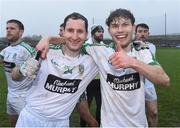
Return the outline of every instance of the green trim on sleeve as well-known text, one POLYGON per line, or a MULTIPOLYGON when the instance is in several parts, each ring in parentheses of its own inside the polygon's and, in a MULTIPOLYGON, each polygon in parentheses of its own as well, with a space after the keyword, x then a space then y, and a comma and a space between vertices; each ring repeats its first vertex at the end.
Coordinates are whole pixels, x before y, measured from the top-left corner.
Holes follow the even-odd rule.
POLYGON ((27 51, 30 51, 28 52, 32 55, 30 56, 34 56, 32 57, 36 56, 37 53, 35 49, 28 44, 24 42, 22 42, 21 41, 20 46, 24 47, 27 51))
POLYGON ((149 63, 149 65, 161 65, 156 61, 149 63))
POLYGON ((160 65, 153 54, 151 53, 153 61, 154 62, 148 63, 151 65, 160 65))

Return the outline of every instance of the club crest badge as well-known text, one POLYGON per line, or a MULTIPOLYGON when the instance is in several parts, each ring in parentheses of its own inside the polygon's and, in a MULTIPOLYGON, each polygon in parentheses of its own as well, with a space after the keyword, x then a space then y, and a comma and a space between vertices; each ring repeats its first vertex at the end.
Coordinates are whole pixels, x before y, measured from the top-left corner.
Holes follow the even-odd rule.
POLYGON ((83 74, 84 70, 84 65, 80 64, 78 68, 79 68, 79 73, 82 74, 83 74))

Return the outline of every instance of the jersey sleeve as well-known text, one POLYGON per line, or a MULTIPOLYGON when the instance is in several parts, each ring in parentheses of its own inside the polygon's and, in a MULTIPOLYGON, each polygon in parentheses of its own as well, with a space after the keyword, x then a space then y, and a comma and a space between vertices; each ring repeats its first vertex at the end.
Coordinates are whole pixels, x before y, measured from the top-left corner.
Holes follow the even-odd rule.
POLYGON ((145 50, 140 50, 141 54, 140 52, 142 60, 142 61, 147 64, 152 65, 159 65, 159 64, 155 57, 150 51, 149 49, 143 49, 145 50))

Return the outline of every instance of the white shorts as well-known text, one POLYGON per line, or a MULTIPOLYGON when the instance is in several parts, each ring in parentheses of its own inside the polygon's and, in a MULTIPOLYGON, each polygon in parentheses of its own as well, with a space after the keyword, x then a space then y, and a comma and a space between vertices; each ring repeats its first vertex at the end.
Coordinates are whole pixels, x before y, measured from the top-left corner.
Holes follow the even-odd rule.
POLYGON ((24 94, 17 96, 18 95, 14 96, 16 95, 9 95, 11 94, 7 95, 7 104, 6 102, 7 106, 7 114, 12 115, 19 115, 21 110, 22 110, 25 105, 25 101, 26 97, 25 99, 25 94, 24 94))
POLYGON ((156 91, 154 86, 147 88, 145 88, 145 100, 148 101, 153 101, 157 100, 157 96, 156 91))
POLYGON ((20 114, 18 120, 16 124, 16 127, 35 127, 33 128, 38 127, 50 127, 48 128, 53 127, 69 127, 69 119, 65 120, 51 120, 41 119, 37 117, 26 109, 26 107, 24 108, 23 109, 20 114))

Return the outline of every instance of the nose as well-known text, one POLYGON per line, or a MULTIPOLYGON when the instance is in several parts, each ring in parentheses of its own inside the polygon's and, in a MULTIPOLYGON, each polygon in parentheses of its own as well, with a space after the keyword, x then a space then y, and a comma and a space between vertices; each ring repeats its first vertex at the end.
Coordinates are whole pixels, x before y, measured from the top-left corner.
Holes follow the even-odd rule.
POLYGON ((120 24, 117 29, 119 31, 117 32, 122 32, 123 30, 123 28, 120 24))
POLYGON ((76 32, 74 32, 72 36, 73 41, 74 40, 77 40, 78 38, 78 33, 76 32))

